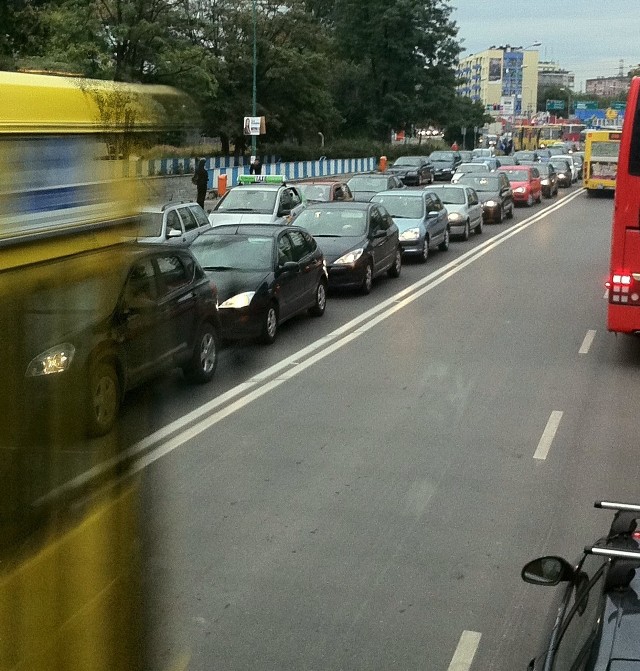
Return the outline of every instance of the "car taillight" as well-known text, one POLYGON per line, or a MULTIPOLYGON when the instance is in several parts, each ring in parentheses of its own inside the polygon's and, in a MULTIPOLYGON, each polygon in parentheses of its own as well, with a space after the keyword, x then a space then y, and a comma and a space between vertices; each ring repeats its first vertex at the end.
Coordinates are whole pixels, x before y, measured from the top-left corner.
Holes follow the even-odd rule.
POLYGON ((609 302, 614 303, 625 304, 640 305, 640 289, 638 286, 637 276, 630 274, 617 273, 612 275, 611 280, 605 284, 609 290, 609 302))

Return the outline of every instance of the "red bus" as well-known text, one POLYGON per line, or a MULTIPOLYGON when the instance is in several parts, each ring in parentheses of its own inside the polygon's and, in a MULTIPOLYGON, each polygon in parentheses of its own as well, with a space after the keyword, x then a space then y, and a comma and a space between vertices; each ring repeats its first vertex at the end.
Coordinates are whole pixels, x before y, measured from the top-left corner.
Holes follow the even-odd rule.
POLYGON ((625 333, 640 333, 640 77, 635 77, 631 82, 621 140, 616 185, 614 212, 612 230, 610 271, 608 283, 608 303, 607 328, 611 331, 625 333))

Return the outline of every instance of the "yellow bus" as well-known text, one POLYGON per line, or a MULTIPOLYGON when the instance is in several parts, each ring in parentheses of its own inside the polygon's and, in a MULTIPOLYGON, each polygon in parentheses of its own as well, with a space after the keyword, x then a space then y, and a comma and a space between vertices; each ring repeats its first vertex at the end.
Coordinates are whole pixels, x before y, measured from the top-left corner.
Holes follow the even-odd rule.
POLYGON ((72 413, 60 397, 50 404, 59 412, 55 422, 29 427, 20 421, 23 399, 12 384, 21 377, 16 369, 21 349, 33 330, 43 328, 37 312, 28 309, 37 293, 65 286, 70 281, 92 287, 91 278, 104 272, 91 250, 100 250, 104 267, 118 252, 119 244, 133 235, 139 204, 134 176, 129 177, 129 158, 165 127, 167 108, 182 109, 184 101, 178 92, 164 87, 139 87, 108 82, 2 71, 0 75, 0 175, 0 369, 0 482, 0 669, 39 671, 137 671, 145 668, 145 643, 141 591, 138 485, 135 476, 129 477, 116 456, 124 450, 117 432, 91 443, 64 429, 72 413))
POLYGON ((618 158, 622 133, 619 129, 614 130, 587 130, 584 134, 584 148, 583 185, 589 195, 599 191, 615 189, 618 164, 618 158))

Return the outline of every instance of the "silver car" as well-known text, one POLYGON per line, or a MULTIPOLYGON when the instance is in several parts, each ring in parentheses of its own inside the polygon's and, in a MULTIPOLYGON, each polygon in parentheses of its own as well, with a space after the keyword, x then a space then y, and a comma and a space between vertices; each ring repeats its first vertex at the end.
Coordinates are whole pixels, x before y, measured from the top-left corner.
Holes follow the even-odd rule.
POLYGON ((434 185, 427 188, 438 195, 448 211, 448 217, 451 234, 461 237, 464 241, 468 239, 472 230, 479 234, 483 233, 483 211, 481 202, 475 190, 468 186, 457 184, 448 184, 444 185, 434 185))
POLYGON ((171 202, 163 206, 153 207, 147 207, 142 210, 138 231, 138 242, 151 243, 166 243, 188 246, 202 231, 210 229, 211 225, 206 213, 198 203, 192 202, 177 203, 171 202))

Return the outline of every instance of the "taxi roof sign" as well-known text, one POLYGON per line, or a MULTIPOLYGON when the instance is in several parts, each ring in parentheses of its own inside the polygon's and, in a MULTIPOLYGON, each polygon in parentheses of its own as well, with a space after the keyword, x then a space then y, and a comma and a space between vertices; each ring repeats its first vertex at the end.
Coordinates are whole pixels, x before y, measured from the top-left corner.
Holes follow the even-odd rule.
POLYGON ((283 175, 240 175, 238 179, 238 184, 272 183, 277 184, 282 184, 286 181, 283 175))

